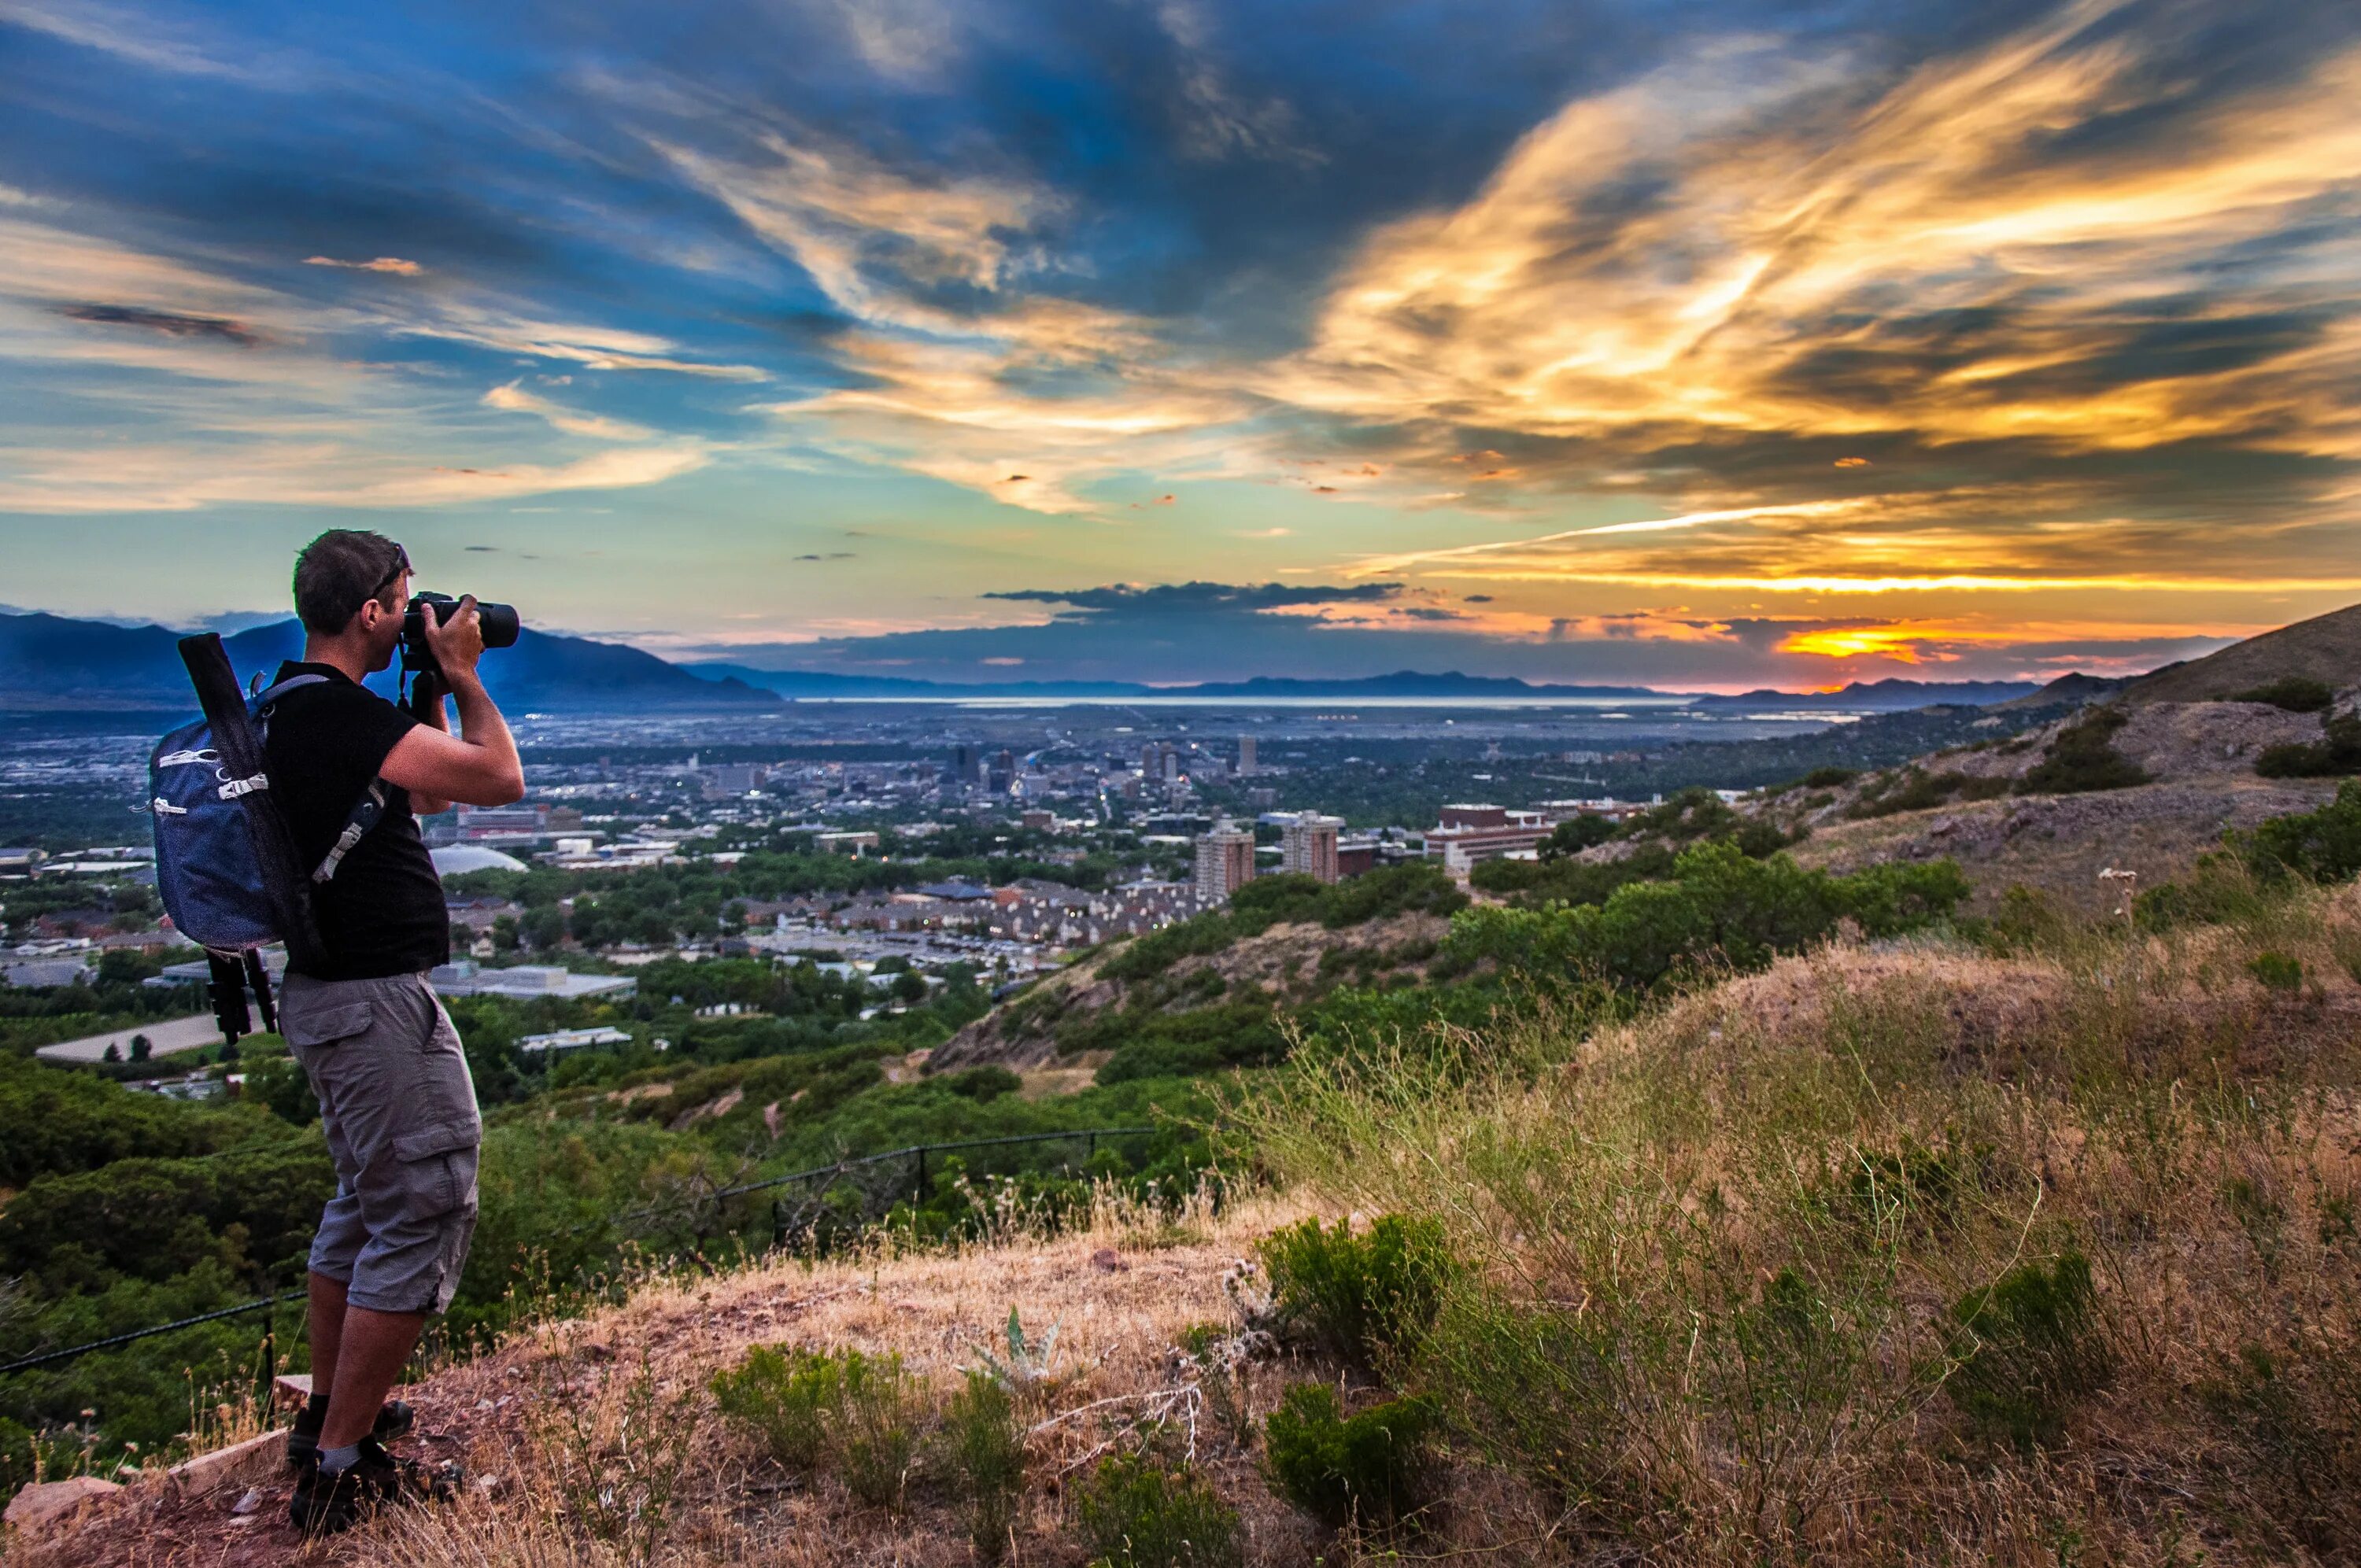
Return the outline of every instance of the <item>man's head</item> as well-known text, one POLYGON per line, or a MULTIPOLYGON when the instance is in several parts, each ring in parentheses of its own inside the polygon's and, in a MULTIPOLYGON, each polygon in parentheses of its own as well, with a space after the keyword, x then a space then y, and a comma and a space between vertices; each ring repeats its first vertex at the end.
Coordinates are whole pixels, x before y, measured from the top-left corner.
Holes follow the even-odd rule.
POLYGON ((365 656, 365 668, 374 672, 390 664, 408 604, 411 567, 401 545, 372 532, 335 529, 320 534, 298 554, 293 577, 294 606, 312 642, 344 642, 365 656))

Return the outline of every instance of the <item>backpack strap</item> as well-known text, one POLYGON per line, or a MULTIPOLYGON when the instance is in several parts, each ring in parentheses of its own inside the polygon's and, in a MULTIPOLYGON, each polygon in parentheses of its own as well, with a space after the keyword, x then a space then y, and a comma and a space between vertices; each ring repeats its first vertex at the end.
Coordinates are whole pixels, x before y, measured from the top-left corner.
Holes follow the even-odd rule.
MULTIPOLYGON (((382 778, 373 779, 349 810, 335 842, 322 861, 311 872, 311 881, 316 884, 331 882, 345 857, 380 819, 388 803, 390 787, 382 778)), ((306 672, 280 681, 258 692, 250 701, 257 719, 267 719, 272 704, 288 692, 309 685, 328 684, 329 676, 306 672)), ((268 787, 267 782, 238 781, 249 787, 268 787)))
POLYGON ((382 778, 373 779, 351 809, 335 844, 312 875, 313 883, 325 883, 333 878, 344 858, 381 818, 387 805, 390 787, 382 778))
POLYGON ((306 673, 290 677, 263 689, 251 699, 251 706, 258 712, 288 692, 304 686, 327 684, 329 677, 314 673, 306 673))

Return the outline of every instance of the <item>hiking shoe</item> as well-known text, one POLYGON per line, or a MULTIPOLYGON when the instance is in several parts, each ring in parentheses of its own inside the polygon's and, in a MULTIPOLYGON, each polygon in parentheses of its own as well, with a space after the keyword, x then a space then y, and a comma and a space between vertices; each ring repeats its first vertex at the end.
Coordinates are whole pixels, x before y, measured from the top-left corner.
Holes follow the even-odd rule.
MULTIPOLYGON (((308 1401, 298 1413, 285 1446, 289 1467, 299 1469, 311 1463, 318 1453, 318 1440, 325 1420, 326 1401, 308 1401)), ((408 1433, 414 1423, 414 1412, 403 1400, 390 1399, 382 1406, 369 1435, 380 1443, 389 1443, 408 1433)))
POLYGON ((357 1463, 332 1475, 322 1473, 316 1455, 301 1471, 291 1501, 291 1516, 296 1527, 309 1535, 335 1534, 367 1519, 381 1508, 450 1501, 456 1495, 460 1476, 456 1465, 430 1466, 389 1453, 374 1438, 365 1438, 357 1463))

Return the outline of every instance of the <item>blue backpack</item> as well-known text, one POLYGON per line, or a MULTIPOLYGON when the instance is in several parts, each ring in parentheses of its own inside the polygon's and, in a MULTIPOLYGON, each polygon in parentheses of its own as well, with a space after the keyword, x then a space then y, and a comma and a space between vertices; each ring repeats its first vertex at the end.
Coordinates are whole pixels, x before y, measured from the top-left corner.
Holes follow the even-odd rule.
POLYGON ((283 815, 271 798, 263 745, 277 700, 291 690, 327 681, 318 674, 296 675, 246 699, 239 691, 217 636, 185 639, 180 646, 207 717, 164 735, 150 755, 150 799, 159 894, 176 928, 205 948, 212 962, 214 1005, 228 1038, 248 1032, 245 996, 251 990, 268 1029, 276 1024, 261 949, 282 942, 298 970, 322 956, 311 905, 311 888, 332 879, 344 858, 382 816, 389 794, 383 780, 374 780, 352 807, 335 844, 317 867, 301 868, 283 815))

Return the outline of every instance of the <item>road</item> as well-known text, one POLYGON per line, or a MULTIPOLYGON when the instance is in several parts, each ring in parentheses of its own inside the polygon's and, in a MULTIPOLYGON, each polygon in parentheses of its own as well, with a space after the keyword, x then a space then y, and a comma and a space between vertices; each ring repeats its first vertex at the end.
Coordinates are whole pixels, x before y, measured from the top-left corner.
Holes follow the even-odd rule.
POLYGON ((35 1054, 41 1058, 64 1061, 101 1061, 108 1046, 115 1046, 124 1060, 129 1059, 132 1036, 144 1034, 150 1042, 152 1053, 158 1057, 191 1050, 220 1040, 221 1033, 211 1013, 180 1018, 153 1021, 131 1028, 38 1047, 35 1054))

